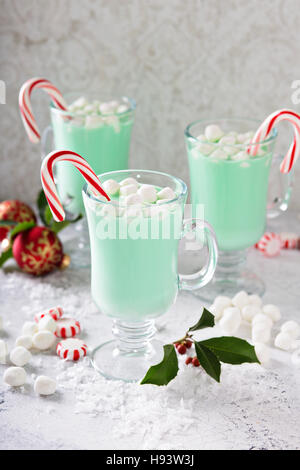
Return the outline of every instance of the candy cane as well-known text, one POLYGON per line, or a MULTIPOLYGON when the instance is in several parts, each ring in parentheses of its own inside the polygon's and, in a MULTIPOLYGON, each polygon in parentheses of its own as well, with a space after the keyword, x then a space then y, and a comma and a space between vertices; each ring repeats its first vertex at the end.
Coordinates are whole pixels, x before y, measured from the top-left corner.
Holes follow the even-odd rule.
POLYGON ((109 202, 110 198, 102 188, 100 181, 86 160, 78 154, 71 151, 62 150, 60 151, 53 151, 44 158, 41 168, 41 178, 43 189, 53 216, 56 221, 60 222, 65 219, 65 212, 59 199, 55 184, 54 182, 53 171, 54 164, 61 161, 72 163, 81 173, 87 182, 92 186, 93 192, 97 195, 102 194, 109 202))
POLYGON ((35 119, 32 112, 31 102, 30 100, 32 91, 36 88, 41 88, 49 94, 56 108, 60 109, 64 111, 67 110, 67 105, 58 89, 50 82, 48 80, 41 78, 32 78, 24 83, 20 90, 19 97, 19 105, 22 119, 25 129, 30 140, 34 143, 39 142, 40 138, 40 133, 35 119))
POLYGON ((257 131, 252 140, 251 144, 247 150, 250 155, 255 156, 257 153, 259 147, 259 143, 267 138, 275 125, 281 121, 285 120, 289 122, 293 125, 294 129, 294 137, 293 141, 288 150, 288 151, 283 160, 280 167, 280 171, 283 173, 288 173, 292 168, 295 162, 299 156, 300 150, 300 116, 292 110, 285 109, 276 111, 267 117, 260 126, 257 131))

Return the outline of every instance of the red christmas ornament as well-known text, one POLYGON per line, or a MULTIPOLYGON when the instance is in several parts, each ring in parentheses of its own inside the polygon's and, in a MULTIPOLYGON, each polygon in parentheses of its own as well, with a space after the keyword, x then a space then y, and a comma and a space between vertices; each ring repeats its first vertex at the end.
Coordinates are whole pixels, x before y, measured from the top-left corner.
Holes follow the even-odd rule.
MULTIPOLYGON (((36 221, 35 215, 30 207, 24 203, 20 201, 16 200, 8 200, 0 203, 0 221, 5 221, 5 220, 17 222, 15 223, 26 222, 36 221)), ((8 233, 12 227, 11 225, 0 226, 0 241, 6 238, 8 233)))
POLYGON ((13 255, 21 270, 37 276, 51 272, 55 268, 60 266, 63 259, 63 250, 62 245, 56 234, 51 230, 42 226, 36 226, 18 234, 15 238, 13 244, 13 255))

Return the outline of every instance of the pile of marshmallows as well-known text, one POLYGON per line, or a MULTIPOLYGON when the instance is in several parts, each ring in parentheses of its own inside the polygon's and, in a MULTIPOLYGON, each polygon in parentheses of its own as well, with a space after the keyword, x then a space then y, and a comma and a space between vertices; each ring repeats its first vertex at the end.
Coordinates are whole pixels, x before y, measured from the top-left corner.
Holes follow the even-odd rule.
MULTIPOLYGON (((106 180, 103 184, 103 188, 110 197, 119 197, 118 201, 120 205, 117 214, 119 216, 133 216, 142 215, 145 217, 149 217, 158 215, 160 216, 164 214, 166 210, 172 208, 167 203, 164 208, 160 206, 173 200, 177 197, 175 192, 168 186, 158 190, 155 186, 148 184, 139 184, 135 178, 129 177, 119 183, 112 179, 106 180)), ((104 216, 106 211, 107 213, 109 208, 104 208, 104 216)))
POLYGON ((90 102, 83 96, 82 96, 68 106, 68 110, 73 113, 74 113, 77 119, 71 121, 72 124, 82 125, 90 129, 99 127, 104 124, 113 126, 116 132, 120 132, 119 120, 117 116, 118 115, 125 113, 130 109, 129 103, 114 100, 107 102, 101 102, 97 100, 90 102))
MULTIPOLYGON (((11 351, 9 355, 10 362, 14 365, 5 371, 3 379, 6 384, 13 387, 18 387, 24 385, 27 377, 25 369, 23 367, 30 362, 32 356, 30 350, 33 348, 39 351, 51 350, 58 338, 69 338, 60 341, 56 347, 56 351, 59 356, 66 360, 77 360, 87 354, 87 347, 82 340, 73 337, 80 333, 81 328, 79 322, 71 318, 63 317, 63 309, 60 307, 54 307, 45 312, 37 314, 34 322, 29 321, 25 322, 22 328, 22 335, 16 339, 15 346, 11 351)), ((35 381, 34 386, 35 393, 39 395, 50 395, 56 392, 56 381, 52 378, 45 376, 38 376, 35 381)), ((6 364, 6 357, 8 353, 7 345, 4 340, 0 340, 0 364, 6 364)), ((0 328, 2 328, 2 319, 0 322, 0 328)))
MULTIPOLYGON (((210 308, 222 332, 227 335, 237 335, 239 330, 243 323, 251 327, 251 336, 258 359, 262 364, 266 364, 270 358, 270 349, 265 345, 271 341, 271 332, 273 325, 281 319, 281 314, 279 308, 272 304, 263 305, 260 297, 256 295, 249 295, 244 291, 240 291, 231 299, 225 296, 218 296, 210 308)), ((300 325, 295 321, 287 321, 281 325, 280 331, 275 338, 274 346, 285 351, 294 351, 291 358, 294 365, 300 365, 300 341, 296 339, 300 336, 300 325)))
MULTIPOLYGON (((192 152, 193 156, 195 159, 199 158, 199 154, 213 159, 220 160, 242 161, 252 158, 245 149, 245 145, 250 144, 255 132, 251 131, 244 133, 240 133, 233 131, 231 131, 225 134, 219 126, 215 124, 210 125, 206 126, 204 133, 198 136, 196 140, 200 142, 195 146, 192 152)), ((256 156, 262 156, 266 153, 260 145, 256 156)))

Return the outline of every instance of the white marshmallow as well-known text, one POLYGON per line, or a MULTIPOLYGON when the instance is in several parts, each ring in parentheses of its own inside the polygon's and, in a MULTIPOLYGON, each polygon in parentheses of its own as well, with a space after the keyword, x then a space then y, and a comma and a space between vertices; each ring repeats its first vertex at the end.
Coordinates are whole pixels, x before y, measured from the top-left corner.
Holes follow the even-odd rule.
POLYGON ((126 178, 120 182, 120 186, 132 185, 134 184, 138 189, 138 184, 137 180, 132 177, 127 177, 129 178, 126 178))
POLYGON ((226 152, 225 152, 220 148, 217 149, 211 153, 210 158, 222 160, 227 160, 228 158, 228 156, 226 152))
POLYGON ((20 367, 9 367, 5 372, 3 378, 4 382, 9 385, 12 386, 16 387, 24 385, 26 381, 26 373, 24 369, 20 367))
POLYGON ((210 155, 215 149, 215 145, 214 145, 207 143, 203 142, 198 145, 192 150, 198 152, 203 155, 206 156, 210 155))
POLYGON ((127 205, 138 205, 142 203, 142 200, 140 195, 136 193, 134 194, 130 194, 124 198, 124 204, 127 205))
POLYGON ((152 185, 144 184, 139 188, 137 193, 140 195, 143 202, 152 203, 156 202, 157 198, 157 193, 155 187, 152 185))
POLYGON ((233 335, 239 328, 241 324, 241 316, 240 309, 236 307, 226 307, 228 308, 224 309, 222 318, 221 318, 219 323, 220 327, 222 330, 224 332, 228 335, 233 335))
POLYGON ((207 142, 207 139, 205 135, 204 134, 200 134, 200 135, 196 137, 197 140, 201 142, 207 142))
POLYGON ((298 349, 300 348, 300 340, 293 340, 291 345, 291 349, 293 350, 298 349))
POLYGON ((56 336, 52 333, 48 331, 38 331, 33 337, 33 346, 38 349, 41 350, 46 350, 52 347, 55 342, 56 336))
POLYGON ((299 349, 295 351, 294 351, 291 356, 291 360, 294 365, 299 366, 300 366, 300 349, 299 349))
POLYGON ((216 320, 218 320, 222 317, 224 309, 231 306, 232 306, 230 298, 225 296, 217 296, 214 301, 214 302, 211 307, 211 313, 215 314, 214 315, 216 320))
POLYGON ((171 200, 176 198, 176 195, 174 191, 169 187, 164 187, 166 188, 161 189, 157 194, 158 199, 169 199, 171 200))
POLYGON ((39 320, 38 326, 38 330, 41 331, 50 331, 51 333, 55 333, 57 326, 56 321, 49 315, 45 315, 44 317, 39 320))
POLYGON ((120 189, 120 186, 118 182, 112 179, 109 179, 105 181, 102 186, 106 193, 113 196, 114 195, 118 193, 120 189))
POLYGON ((299 324, 295 321, 291 320, 292 321, 288 321, 282 324, 281 329, 282 332, 287 333, 294 339, 297 339, 299 336, 300 332, 300 328, 299 324))
POLYGON ((120 195, 123 196, 127 196, 131 194, 135 194, 136 193, 138 188, 137 187, 135 184, 128 184, 130 185, 121 186, 120 189, 120 195))
POLYGON ((291 349, 291 344, 292 346, 293 339, 289 334, 284 332, 280 332, 276 337, 274 343, 275 346, 280 349, 287 351, 291 349))
POLYGON ((266 343, 270 340, 271 330, 263 323, 256 323, 252 328, 252 339, 254 343, 266 343))
POLYGON ((119 105, 119 102, 117 101, 112 101, 108 102, 102 103, 99 105, 99 111, 103 114, 111 114, 115 112, 119 105))
POLYGON ((249 154, 245 151, 241 151, 235 154, 231 155, 231 159, 235 161, 243 161, 249 159, 249 154))
POLYGON ((241 133, 239 134, 238 134, 236 138, 237 138, 237 142, 241 144, 247 143, 246 142, 249 138, 249 137, 248 133, 241 133))
MULTIPOLYGON (((169 202, 173 200, 174 199, 159 199, 158 201, 157 199, 156 205, 161 205, 169 202)), ((175 203, 171 206, 176 205, 176 203, 175 203)))
POLYGON ((27 349, 22 346, 16 346, 10 353, 10 361, 15 365, 19 367, 23 367, 25 365, 29 362, 31 358, 31 354, 27 349))
POLYGON ((258 295, 254 294, 248 296, 248 300, 250 305, 255 305, 259 307, 263 306, 262 305, 262 300, 258 295))
POLYGON ((263 343, 255 343, 254 346, 256 355, 258 359, 262 365, 266 365, 270 360, 270 356, 271 356, 270 352, 270 348, 263 343))
POLYGON ((216 321, 220 320, 223 314, 223 309, 219 307, 215 306, 217 305, 212 304, 209 308, 210 314, 211 312, 214 316, 216 321))
POLYGON ((89 104, 84 107, 84 112, 87 114, 91 113, 96 111, 95 106, 93 104, 89 104))
POLYGON ((32 348, 33 345, 32 340, 32 336, 27 335, 24 335, 20 336, 16 339, 15 344, 17 346, 22 346, 28 350, 32 348))
POLYGON ((237 307, 241 309, 245 306, 249 304, 248 295, 245 291, 240 291, 233 297, 232 302, 232 304, 237 307))
POLYGON ((41 395, 51 395, 55 393, 56 389, 56 381, 53 379, 49 377, 45 376, 38 376, 35 381, 34 386, 34 390, 36 394, 41 395))
POLYGON ((235 144, 236 142, 236 137, 233 135, 225 135, 220 139, 219 144, 222 145, 228 145, 230 146, 235 144))
POLYGON ((22 334, 26 336, 33 336, 38 330, 38 328, 37 323, 28 321, 26 322, 25 322, 22 328, 22 334))
POLYGON ((0 339, 0 364, 6 364, 6 360, 7 352, 8 352, 7 345, 5 341, 0 339))
POLYGON ((206 137, 208 141, 210 141, 214 142, 219 140, 224 134, 220 127, 218 125, 214 124, 206 126, 205 131, 205 137, 206 137))
POLYGON ((115 132, 118 133, 120 132, 120 125, 119 118, 116 116, 110 116, 103 118, 105 123, 108 125, 111 125, 114 129, 115 132))
POLYGON ((69 107, 70 110, 75 109, 82 108, 88 105, 89 104, 85 97, 83 96, 73 102, 69 107))
POLYGON ((235 155, 235 154, 239 152, 239 149, 237 147, 231 146, 230 146, 227 145, 222 147, 224 152, 229 156, 235 155))
POLYGON ((129 110, 129 106, 125 104, 120 104, 122 105, 118 106, 117 111, 118 114, 123 113, 124 113, 129 110))
POLYGON ((256 305, 247 305, 242 308, 242 318, 246 321, 250 323, 252 322, 253 318, 257 315, 261 313, 261 308, 256 305))
POLYGON ((265 325, 267 328, 271 329, 273 325, 271 318, 266 315, 262 313, 259 313, 255 315, 252 320, 252 325, 261 324, 265 325))
POLYGON ((92 129, 97 128, 103 125, 103 120, 101 116, 93 115, 87 115, 85 121, 85 127, 88 129, 92 129))
POLYGON ((272 304, 267 304, 262 307, 263 314, 264 313, 271 318, 273 322, 276 322, 280 320, 281 316, 281 315, 280 311, 278 307, 272 304))

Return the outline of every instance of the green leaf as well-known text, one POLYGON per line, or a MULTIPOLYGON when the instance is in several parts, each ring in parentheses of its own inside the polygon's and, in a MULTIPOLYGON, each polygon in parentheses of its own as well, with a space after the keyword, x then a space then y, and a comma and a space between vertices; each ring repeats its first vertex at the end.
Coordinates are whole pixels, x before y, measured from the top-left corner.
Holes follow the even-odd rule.
POLYGON ((0 222, 0 226, 12 226, 16 225, 16 222, 15 221, 7 220, 1 220, 0 222))
POLYGON ((200 364, 207 373, 209 375, 218 382, 220 382, 221 366, 220 362, 216 355, 208 348, 204 346, 199 342, 194 341, 195 345, 196 354, 200 364))
POLYGON ((162 361, 158 364, 150 367, 140 384, 153 384, 161 386, 162 385, 167 385, 171 380, 175 378, 178 372, 178 360, 174 345, 168 344, 164 346, 164 356, 162 361))
POLYGON ((9 234, 10 240, 11 240, 17 235, 21 232, 25 231, 35 226, 37 224, 33 221, 29 221, 31 222, 23 222, 19 223, 11 230, 9 234))
POLYGON ((73 218, 70 218, 61 222, 56 222, 53 217, 43 190, 41 190, 38 195, 37 202, 40 217, 44 225, 50 228, 56 233, 60 232, 62 229, 66 228, 69 224, 74 223, 82 219, 83 215, 81 214, 77 215, 73 218))
MULTIPOLYGON (((39 192, 37 199, 37 204, 40 218, 44 224, 44 225, 49 226, 47 222, 45 214, 46 208, 48 208, 48 203, 45 195, 43 189, 39 192)), ((50 213, 51 215, 51 210, 50 213)))
POLYGON ((0 267, 2 267, 5 262, 9 259, 13 257, 12 247, 10 248, 6 251, 3 252, 0 257, 0 267))
POLYGON ((188 330, 189 331, 194 331, 202 329, 209 327, 213 327, 215 325, 214 316, 205 308, 203 308, 202 316, 201 317, 197 323, 188 330))
POLYGON ((255 352, 254 346, 250 345, 247 341, 236 337, 224 336, 222 337, 212 338, 200 342, 199 344, 208 348, 216 355, 221 362, 226 363, 232 364, 253 363, 259 363, 258 359, 255 352))

